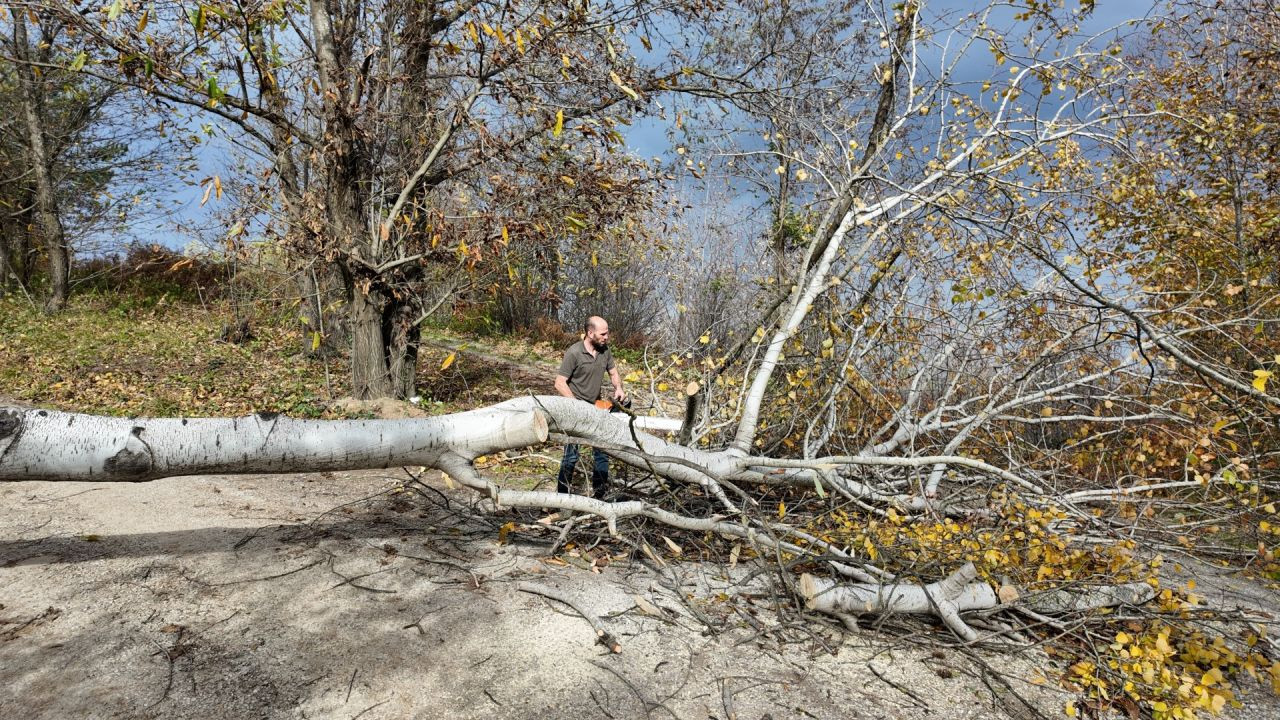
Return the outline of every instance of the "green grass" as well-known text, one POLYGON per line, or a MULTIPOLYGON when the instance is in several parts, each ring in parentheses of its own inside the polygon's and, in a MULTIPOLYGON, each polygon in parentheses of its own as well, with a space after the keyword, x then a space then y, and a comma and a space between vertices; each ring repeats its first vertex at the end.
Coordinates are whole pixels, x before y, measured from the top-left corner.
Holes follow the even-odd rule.
POLYGON ((47 317, 27 304, 10 299, 0 301, 0 395, 38 406, 109 415, 225 415, 267 410, 305 417, 322 415, 331 384, 339 394, 349 371, 344 360, 328 360, 329 384, 324 363, 301 355, 302 335, 278 319, 261 313, 251 319, 256 338, 242 346, 218 341, 223 327, 235 317, 228 305, 204 307, 161 302, 153 305, 111 301, 101 297, 75 297, 66 312, 47 317))
MULTIPOLYGON (((350 367, 346 358, 314 359, 302 354, 303 334, 292 313, 259 306, 246 312, 255 339, 240 345, 219 341, 224 326, 238 318, 227 302, 207 305, 124 296, 75 295, 66 311, 50 317, 14 298, 0 299, 0 397, 40 407, 114 416, 227 416, 262 411, 280 412, 297 417, 333 417, 330 401, 350 394, 350 367)), ((426 345, 420 351, 418 385, 424 411, 437 414, 469 409, 531 392, 549 392, 560 350, 544 344, 533 346, 520 338, 465 337, 441 328, 429 328, 423 339, 508 359, 524 367, 518 371, 464 351, 442 368, 450 350, 426 345)))

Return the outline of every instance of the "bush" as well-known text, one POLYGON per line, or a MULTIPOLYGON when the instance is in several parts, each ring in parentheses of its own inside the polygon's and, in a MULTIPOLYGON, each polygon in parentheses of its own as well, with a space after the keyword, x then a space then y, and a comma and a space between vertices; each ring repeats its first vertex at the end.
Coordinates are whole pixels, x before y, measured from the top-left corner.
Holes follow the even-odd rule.
POLYGON ((163 299, 185 302, 204 302, 221 297, 228 284, 229 269, 226 263, 214 258, 182 255, 160 245, 134 245, 125 249, 123 255, 110 255, 78 261, 72 267, 72 284, 76 292, 134 296, 138 301, 134 306, 151 307, 163 299))

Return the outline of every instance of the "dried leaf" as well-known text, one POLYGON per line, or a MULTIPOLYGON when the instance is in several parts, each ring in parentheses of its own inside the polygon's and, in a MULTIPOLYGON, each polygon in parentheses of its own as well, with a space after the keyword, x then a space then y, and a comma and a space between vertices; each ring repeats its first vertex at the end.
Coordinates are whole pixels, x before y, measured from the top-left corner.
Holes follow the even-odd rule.
POLYGON ((610 79, 626 94, 633 100, 640 100, 640 95, 636 91, 624 84, 616 72, 610 72, 610 79))
POLYGON ((453 364, 456 358, 456 351, 448 355, 441 364, 440 369, 441 371, 446 370, 453 364))
POLYGON ((642 541, 641 549, 646 555, 652 561, 661 568, 666 567, 667 563, 660 557, 656 553, 647 541, 642 541))
POLYGON ((646 614, 652 616, 661 617, 663 614, 659 608, 641 596, 638 595, 633 597, 636 607, 646 614))
POLYGON ((664 535, 662 537, 670 551, 675 555, 681 555, 683 552, 682 548, 668 537, 664 535))

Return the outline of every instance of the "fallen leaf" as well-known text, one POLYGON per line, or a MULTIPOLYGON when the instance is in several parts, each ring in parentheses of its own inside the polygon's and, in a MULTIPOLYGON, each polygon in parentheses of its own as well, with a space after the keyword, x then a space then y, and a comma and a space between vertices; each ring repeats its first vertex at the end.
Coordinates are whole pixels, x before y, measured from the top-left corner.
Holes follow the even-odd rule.
POLYGON ((638 608, 645 614, 657 617, 661 617, 662 613, 660 609, 641 596, 636 595, 633 599, 637 608, 638 608))
POLYGON ((670 551, 675 555, 681 555, 683 551, 680 545, 677 544, 665 535, 662 537, 670 551))

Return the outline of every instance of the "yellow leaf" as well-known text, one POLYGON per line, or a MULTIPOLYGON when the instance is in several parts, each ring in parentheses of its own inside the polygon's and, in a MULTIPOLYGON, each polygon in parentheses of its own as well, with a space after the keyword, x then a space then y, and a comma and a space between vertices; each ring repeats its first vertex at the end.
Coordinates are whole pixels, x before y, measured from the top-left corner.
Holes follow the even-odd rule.
POLYGON ((640 97, 639 93, 624 84, 616 72, 610 72, 610 79, 626 94, 633 100, 639 101, 640 97))
POLYGON ((505 245, 509 243, 509 235, 508 228, 504 225, 501 230, 501 236, 503 244, 505 245))
POLYGON ((508 522, 500 528, 498 540, 499 544, 506 544, 509 533, 515 529, 515 522, 508 522))
POLYGON ((784 502, 779 502, 778 509, 778 517, 781 521, 781 519, 785 518, 786 512, 786 507, 784 502))
POLYGON ((214 175, 213 182, 215 190, 215 198, 220 200, 222 193, 222 185, 220 180, 220 176, 214 175))
POLYGON ((596 252, 592 250, 591 257, 591 263, 593 267, 598 267, 598 257, 596 252))
POLYGON ((624 381, 630 383, 638 381, 641 378, 638 372, 633 371, 624 376, 624 381))
POLYGON ((147 26, 149 18, 149 9, 145 9, 138 24, 137 23, 136 31, 140 33, 144 31, 147 26))
POLYGON ((1076 717, 1078 712, 1076 707, 1074 701, 1068 701, 1064 709, 1065 714, 1070 717, 1076 717))
POLYGON ((474 42, 478 43, 480 40, 478 32, 476 26, 473 22, 467 22, 467 29, 470 35, 474 42))
POLYGON ((322 338, 320 332, 313 332, 312 335, 311 349, 314 353, 320 346, 322 338))
POLYGON ((710 341, 710 337, 709 333, 705 333, 699 337, 699 342, 702 344, 708 344, 710 341))
POLYGON ((665 392, 670 389, 668 383, 659 383, 656 388, 661 392, 665 392))
POLYGON ((1273 375, 1273 371, 1262 370, 1253 370, 1254 379, 1252 382, 1252 386, 1260 392, 1266 392, 1266 387, 1268 379, 1273 375))
POLYGON ((441 371, 448 369, 454 362, 456 358, 456 352, 449 354, 442 363, 440 367, 441 371))
POLYGON ((568 176, 562 175, 559 179, 568 186, 572 187, 576 185, 576 183, 574 179, 568 176))
POLYGON ((556 116, 556 121, 553 130, 553 137, 559 137, 563 129, 563 123, 564 119, 563 110, 558 110, 556 116))

